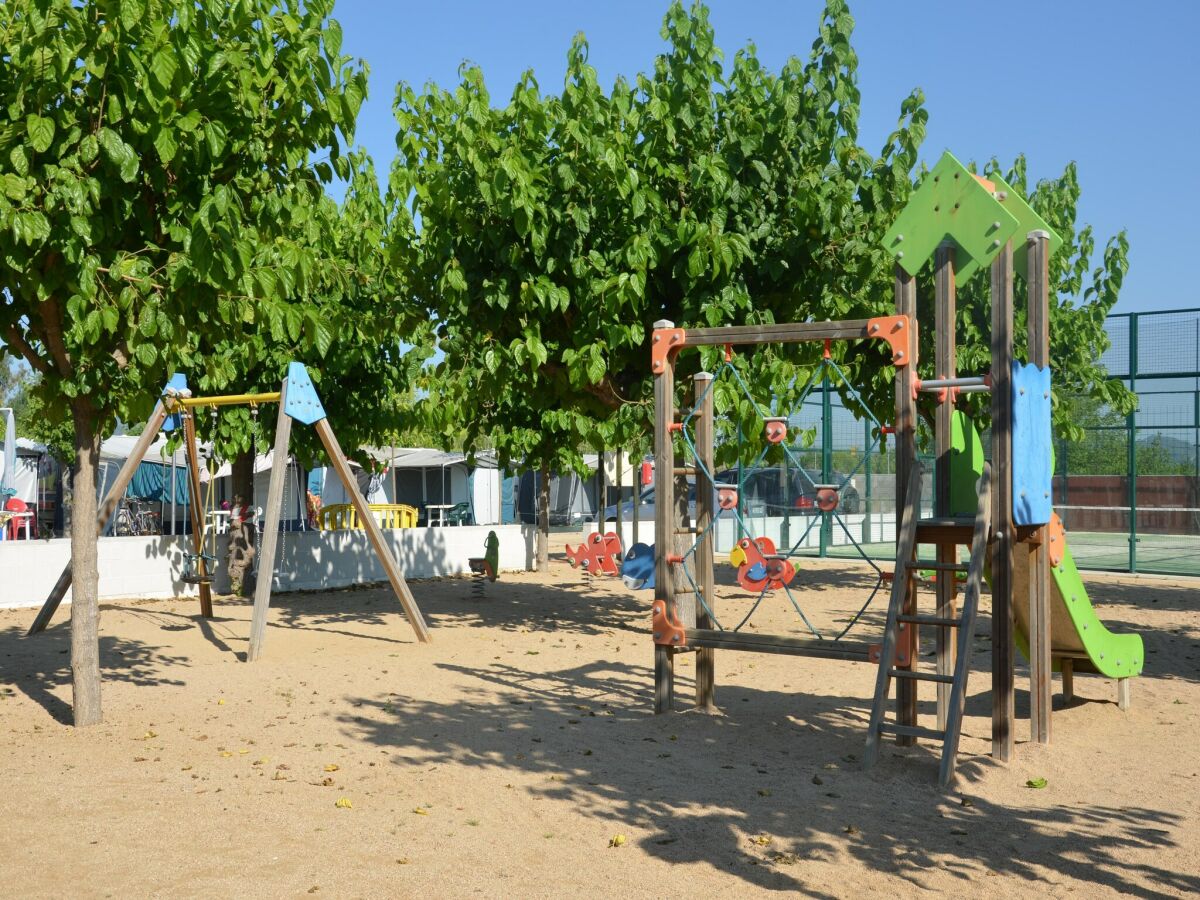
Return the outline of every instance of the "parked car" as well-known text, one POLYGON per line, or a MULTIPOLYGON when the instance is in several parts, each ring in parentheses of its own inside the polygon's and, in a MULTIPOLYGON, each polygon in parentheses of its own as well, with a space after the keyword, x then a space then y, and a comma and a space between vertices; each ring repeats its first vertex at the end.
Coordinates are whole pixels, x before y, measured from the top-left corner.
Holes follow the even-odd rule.
MULTIPOLYGON (((743 469, 741 476, 744 494, 743 507, 746 515, 765 516, 783 516, 787 512, 804 514, 817 512, 815 484, 829 483, 840 484, 847 478, 844 474, 834 472, 828 483, 823 480, 819 470, 805 469, 803 475, 795 467, 787 470, 788 483, 783 483, 780 468, 743 469)), ((840 495, 839 511, 848 514, 858 513, 861 509, 861 499, 855 483, 852 479, 840 495)), ((652 485, 642 491, 637 507, 638 521, 653 521, 655 516, 655 489, 652 485)), ((717 486, 738 486, 738 470, 720 470, 714 475, 717 486)), ((695 520, 696 489, 694 481, 689 479, 688 509, 691 521, 695 520)), ((622 521, 633 521, 635 504, 630 500, 621 505, 622 521)), ((603 522, 615 522, 617 506, 612 504, 603 511, 603 522)))

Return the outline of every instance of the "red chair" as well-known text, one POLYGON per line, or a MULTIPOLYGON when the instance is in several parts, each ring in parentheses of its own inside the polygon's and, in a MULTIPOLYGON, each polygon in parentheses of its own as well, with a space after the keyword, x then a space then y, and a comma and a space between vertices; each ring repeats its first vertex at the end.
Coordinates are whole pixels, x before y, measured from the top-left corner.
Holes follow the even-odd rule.
MULTIPOLYGON (((9 519, 7 540, 16 540, 23 527, 26 538, 36 537, 36 528, 35 517, 31 515, 27 517, 13 517, 9 519)), ((14 497, 9 499, 5 505, 5 510, 9 512, 22 513, 27 513, 31 512, 26 502, 14 497)))

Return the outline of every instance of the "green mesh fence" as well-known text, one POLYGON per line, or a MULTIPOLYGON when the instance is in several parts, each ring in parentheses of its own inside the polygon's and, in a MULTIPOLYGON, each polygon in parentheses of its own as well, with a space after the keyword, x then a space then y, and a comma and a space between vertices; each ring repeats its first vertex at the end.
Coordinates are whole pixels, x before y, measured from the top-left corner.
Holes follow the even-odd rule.
MULTIPOLYGON (((1085 435, 1081 442, 1056 441, 1055 508, 1064 522, 1074 557, 1080 568, 1200 576, 1200 309, 1112 316, 1105 325, 1112 344, 1101 359, 1111 376, 1123 380, 1140 398, 1137 412, 1125 417, 1089 400, 1065 398, 1085 435)), ((870 430, 831 390, 827 400, 818 389, 789 422, 789 433, 804 434, 795 454, 806 470, 825 481, 841 481, 844 474, 855 472, 836 518, 807 508, 784 511, 788 533, 793 535, 815 515, 825 518, 802 551, 826 557, 857 557, 856 542, 872 557, 883 560, 894 557, 895 457, 891 443, 863 455, 873 442, 870 430)), ((925 458, 924 514, 929 514, 932 494, 932 460, 925 458)), ((989 435, 984 435, 985 452, 990 449, 989 435)))

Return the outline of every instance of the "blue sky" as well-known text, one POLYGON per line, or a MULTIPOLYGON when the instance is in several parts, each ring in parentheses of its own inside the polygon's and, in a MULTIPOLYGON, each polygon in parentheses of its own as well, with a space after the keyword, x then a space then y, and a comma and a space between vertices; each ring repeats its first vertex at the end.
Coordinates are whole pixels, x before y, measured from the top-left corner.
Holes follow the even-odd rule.
MULTIPOLYGON (((932 161, 946 148, 963 160, 997 157, 1006 162, 1024 151, 1033 179, 1058 174, 1069 161, 1078 162, 1083 192, 1081 219, 1096 226, 1098 244, 1123 227, 1129 231, 1132 265, 1115 312, 1200 306, 1200 267, 1185 247, 1200 236, 1200 163, 1195 157, 1200 148, 1200 56, 1193 45, 1200 34, 1200 3, 1189 0, 1135 3, 1118 0, 1015 0, 1004 5, 928 0, 852 2, 862 95, 861 144, 877 152, 896 119, 900 102, 914 86, 924 89, 930 120, 923 156, 932 161)), ((395 126, 391 108, 396 82, 454 84, 463 59, 480 64, 495 102, 505 102, 522 71, 533 69, 544 92, 558 91, 564 74, 566 50, 574 33, 584 31, 602 84, 649 69, 663 45, 658 33, 666 0, 610 0, 590 4, 548 0, 425 0, 338 0, 335 13, 344 30, 343 51, 369 61, 372 92, 360 115, 358 137, 384 173, 394 154, 395 126)), ((776 70, 789 55, 807 56, 823 4, 820 0, 710 0, 717 41, 728 56, 751 40, 765 64, 776 70)))

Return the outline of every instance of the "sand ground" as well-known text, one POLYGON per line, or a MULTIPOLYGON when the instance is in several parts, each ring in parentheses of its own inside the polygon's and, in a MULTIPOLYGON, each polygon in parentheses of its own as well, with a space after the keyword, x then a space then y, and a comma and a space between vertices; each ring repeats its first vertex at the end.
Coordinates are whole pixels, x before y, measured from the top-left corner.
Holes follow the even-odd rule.
MULTIPOLYGON (((1134 684, 1132 710, 1117 710, 1114 683, 1098 676, 1076 676, 1077 700, 1054 715, 1052 747, 1029 745, 1024 670, 1019 674, 1017 759, 1006 768, 990 760, 988 606, 981 617, 956 790, 937 791, 935 749, 886 747, 872 772, 859 769, 875 671, 863 664, 724 652, 717 656, 719 717, 689 712, 694 658, 679 656, 678 714, 651 715, 652 662, 647 593, 631 594, 613 579, 583 585, 579 573, 556 561, 549 576, 506 573, 477 600, 467 579, 413 583, 436 637, 430 646, 416 644, 390 593, 380 587, 276 597, 263 662, 244 663, 250 608, 244 601, 221 602, 215 620, 200 621, 193 601, 106 604, 102 616, 105 724, 85 730, 69 727, 68 615, 61 611, 47 634, 26 640, 31 611, 0 612, 0 848, 0 894, 25 897, 260 896, 706 896, 797 891, 819 897, 908 896, 942 891, 974 895, 1179 896, 1200 892, 1200 584, 1090 577, 1089 588, 1110 628, 1140 631, 1147 645, 1147 673, 1134 684)), ((843 563, 804 563, 801 598, 820 628, 864 599, 868 575, 843 563)), ((797 618, 776 596, 752 620, 758 631, 796 631, 797 618)), ((745 594, 724 584, 722 611, 746 610, 745 594)), ((923 694, 923 725, 932 719, 932 688, 923 694)), ((876 639, 878 618, 862 634, 876 639)))

